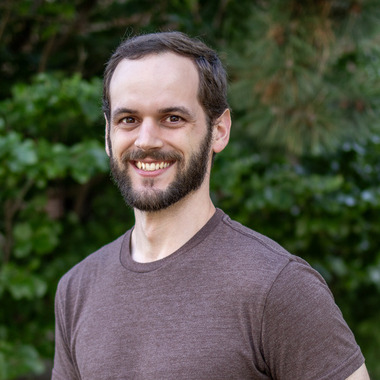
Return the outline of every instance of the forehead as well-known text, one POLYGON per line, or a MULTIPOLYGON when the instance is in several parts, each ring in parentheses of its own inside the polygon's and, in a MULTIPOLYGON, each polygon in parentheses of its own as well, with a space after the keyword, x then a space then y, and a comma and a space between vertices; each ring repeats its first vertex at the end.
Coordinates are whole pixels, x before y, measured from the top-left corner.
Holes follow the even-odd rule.
POLYGON ((171 95, 180 98, 185 95, 197 97, 198 92, 199 78, 198 72, 194 63, 190 58, 185 57, 172 53, 162 53, 160 54, 152 54, 136 60, 124 59, 118 64, 111 79, 110 88, 111 103, 120 96, 130 96, 142 94, 149 97, 171 95))

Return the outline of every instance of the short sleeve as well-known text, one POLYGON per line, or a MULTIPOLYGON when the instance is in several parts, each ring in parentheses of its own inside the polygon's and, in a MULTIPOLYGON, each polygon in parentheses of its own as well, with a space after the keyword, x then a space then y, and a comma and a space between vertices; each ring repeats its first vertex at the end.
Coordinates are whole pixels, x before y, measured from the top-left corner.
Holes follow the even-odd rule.
POLYGON ((55 346, 54 365, 52 373, 52 380, 72 380, 79 379, 71 355, 69 343, 64 315, 64 309, 62 305, 63 301, 60 292, 60 284, 56 293, 55 304, 55 346))
POLYGON ((335 303, 332 295, 327 285, 321 276, 309 266, 292 260, 279 274, 268 295, 263 315, 261 343, 266 364, 273 379, 309 380, 324 379, 334 380, 345 379, 363 364, 364 359, 352 333, 344 320, 341 312, 335 303))

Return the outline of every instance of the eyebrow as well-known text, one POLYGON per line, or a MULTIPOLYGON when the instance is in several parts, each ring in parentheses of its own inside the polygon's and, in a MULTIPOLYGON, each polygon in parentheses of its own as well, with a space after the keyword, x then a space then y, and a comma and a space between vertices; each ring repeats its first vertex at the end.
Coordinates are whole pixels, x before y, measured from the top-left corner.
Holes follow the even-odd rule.
POLYGON ((180 113, 190 118, 193 118, 193 114, 185 107, 179 106, 175 106, 173 107, 169 107, 161 109, 160 108, 158 112, 162 114, 173 113, 180 113))
POLYGON ((140 113, 136 110, 131 109, 122 107, 118 107, 120 108, 116 108, 116 110, 112 113, 111 118, 113 122, 119 115, 124 114, 136 114, 140 113))
MULTIPOLYGON (((195 118, 194 117, 190 110, 185 107, 179 106, 174 106, 172 107, 168 107, 159 109, 158 112, 160 114, 177 113, 181 113, 181 114, 186 116, 191 119, 195 118)), ((124 114, 131 114, 138 115, 139 111, 138 110, 122 107, 118 107, 120 108, 116 108, 111 117, 112 121, 114 121, 119 115, 124 114)))

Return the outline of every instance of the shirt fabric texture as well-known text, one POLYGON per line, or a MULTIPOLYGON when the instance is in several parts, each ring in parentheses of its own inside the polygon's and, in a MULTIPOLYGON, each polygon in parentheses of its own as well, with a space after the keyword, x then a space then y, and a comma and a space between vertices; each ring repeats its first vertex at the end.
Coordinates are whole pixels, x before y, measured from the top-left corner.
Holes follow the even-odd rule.
POLYGON ((136 263, 130 255, 130 231, 86 258, 60 279, 56 296, 56 348, 52 380, 136 379, 140 380, 219 379, 344 380, 363 364, 364 359, 352 333, 345 322, 323 278, 303 260, 291 254, 270 239, 239 224, 218 209, 203 228, 178 250, 166 258, 148 263, 136 263))

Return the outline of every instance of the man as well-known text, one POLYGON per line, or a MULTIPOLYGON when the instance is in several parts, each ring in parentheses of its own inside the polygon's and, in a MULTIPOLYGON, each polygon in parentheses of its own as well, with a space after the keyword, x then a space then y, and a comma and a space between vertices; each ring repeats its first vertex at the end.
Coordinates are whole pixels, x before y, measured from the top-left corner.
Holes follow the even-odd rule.
POLYGON ((106 148, 113 176, 125 200, 135 210, 135 226, 124 235, 83 260, 61 279, 56 295, 56 348, 53 379, 198 379, 368 379, 363 356, 322 278, 303 260, 290 254, 271 240, 233 221, 219 209, 215 209, 209 194, 210 171, 214 154, 221 152, 228 143, 231 123, 226 96, 226 74, 216 53, 199 41, 177 32, 170 32, 135 37, 122 43, 108 62, 104 80, 104 110, 106 122, 106 148))

